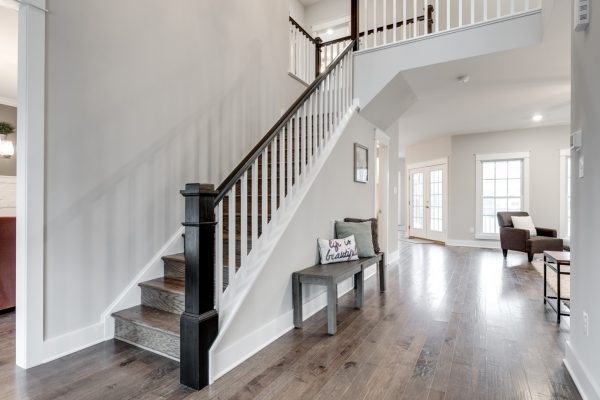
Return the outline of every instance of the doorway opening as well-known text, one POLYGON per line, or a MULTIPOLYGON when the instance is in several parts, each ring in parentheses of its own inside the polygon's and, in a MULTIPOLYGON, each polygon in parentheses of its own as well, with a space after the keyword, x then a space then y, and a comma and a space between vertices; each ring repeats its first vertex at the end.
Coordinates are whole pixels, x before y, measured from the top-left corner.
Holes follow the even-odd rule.
POLYGON ((379 130, 376 130, 375 139, 375 149, 376 153, 375 166, 375 182, 374 205, 374 213, 378 221, 378 239, 381 251, 387 254, 389 249, 388 241, 389 217, 389 137, 379 130))

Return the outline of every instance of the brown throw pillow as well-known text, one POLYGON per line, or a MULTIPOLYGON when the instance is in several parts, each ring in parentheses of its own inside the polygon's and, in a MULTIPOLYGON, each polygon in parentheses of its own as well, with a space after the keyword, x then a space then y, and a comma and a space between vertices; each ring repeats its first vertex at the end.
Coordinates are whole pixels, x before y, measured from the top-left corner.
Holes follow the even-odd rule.
POLYGON ((344 222, 371 222, 372 237, 373 243, 373 247, 376 254, 380 252, 380 248, 378 242, 378 238, 377 219, 375 218, 366 219, 350 218, 346 218, 345 217, 344 222))

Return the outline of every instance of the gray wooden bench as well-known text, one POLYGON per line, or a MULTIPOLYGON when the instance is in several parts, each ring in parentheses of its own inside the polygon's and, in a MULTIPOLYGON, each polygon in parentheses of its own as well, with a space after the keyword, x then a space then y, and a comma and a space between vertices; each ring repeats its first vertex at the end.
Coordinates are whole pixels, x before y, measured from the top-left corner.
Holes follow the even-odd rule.
POLYGON ((371 265, 378 263, 378 269, 379 287, 381 292, 385 292, 385 258, 384 253, 380 253, 373 257, 363 258, 353 261, 323 265, 324 264, 320 264, 292 273, 293 289, 294 325, 297 328, 302 328, 303 321, 302 310, 302 284, 309 284, 326 286, 327 290, 327 308, 328 332, 331 336, 337 332, 337 284, 349 278, 354 277, 355 297, 355 307, 360 310, 363 306, 364 286, 364 270, 371 265))

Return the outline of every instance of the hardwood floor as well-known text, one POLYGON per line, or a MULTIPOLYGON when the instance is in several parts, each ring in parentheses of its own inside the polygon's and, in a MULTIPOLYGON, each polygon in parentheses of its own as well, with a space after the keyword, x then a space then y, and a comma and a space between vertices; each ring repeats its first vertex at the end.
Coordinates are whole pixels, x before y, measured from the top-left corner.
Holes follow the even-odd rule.
POLYGON ((522 254, 511 254, 505 264, 499 251, 446 247, 430 244, 413 244, 402 242, 399 264, 388 270, 388 289, 384 295, 376 291, 376 279, 369 279, 365 285, 365 302, 363 311, 354 310, 352 294, 345 295, 339 302, 338 333, 330 338, 326 333, 326 315, 324 309, 304 323, 304 329, 291 331, 204 390, 196 392, 178 385, 178 363, 121 342, 111 340, 25 372, 14 366, 14 314, 0 315, 0 399, 287 399, 581 399, 562 361, 565 341, 568 337, 568 318, 558 327, 553 313, 542 305, 542 279, 522 254))

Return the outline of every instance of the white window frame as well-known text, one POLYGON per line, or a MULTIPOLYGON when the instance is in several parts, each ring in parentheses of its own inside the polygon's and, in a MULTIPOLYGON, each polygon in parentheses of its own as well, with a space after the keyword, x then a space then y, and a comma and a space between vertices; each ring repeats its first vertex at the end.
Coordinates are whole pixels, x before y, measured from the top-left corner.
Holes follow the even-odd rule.
POLYGON ((499 234, 490 234, 482 232, 482 210, 483 206, 482 187, 482 162, 487 161, 522 160, 523 160, 523 186, 522 203, 523 211, 529 212, 529 184, 530 168, 529 164, 530 152, 516 152, 515 153, 475 154, 476 170, 476 217, 475 238, 485 240, 499 240, 499 234))
POLYGON ((571 157, 570 149, 560 149, 560 191, 559 189, 560 196, 560 237, 570 239, 570 237, 568 234, 568 222, 567 199, 567 172, 567 159, 571 157))

